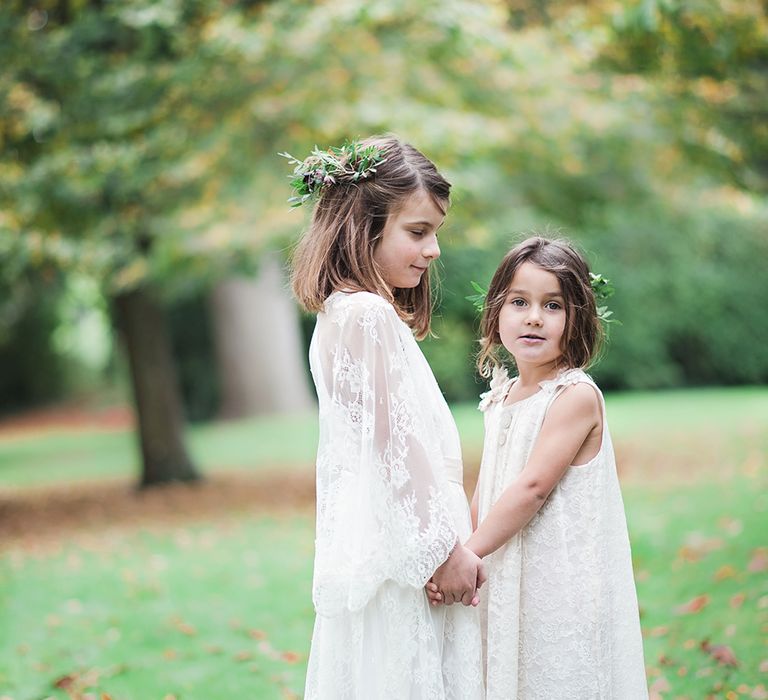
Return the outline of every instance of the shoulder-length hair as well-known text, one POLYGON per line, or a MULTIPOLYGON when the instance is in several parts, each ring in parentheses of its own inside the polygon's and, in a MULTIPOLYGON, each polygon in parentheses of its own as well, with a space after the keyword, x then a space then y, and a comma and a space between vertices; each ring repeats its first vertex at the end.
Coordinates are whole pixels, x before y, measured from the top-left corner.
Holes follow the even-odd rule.
POLYGON ((564 300, 566 316, 565 328, 561 341, 562 363, 569 368, 586 368, 595 360, 604 339, 603 328, 597 315, 596 302, 590 282, 588 265, 580 253, 567 241, 536 236, 524 240, 507 253, 492 278, 482 313, 480 348, 477 359, 477 368, 482 376, 489 377, 494 367, 503 364, 500 357, 501 341, 499 330, 499 317, 516 271, 526 262, 530 262, 555 275, 559 282, 564 300))
POLYGON ((409 196, 420 190, 426 192, 444 215, 447 210, 451 186, 430 160, 414 147, 391 135, 366 138, 361 145, 379 147, 384 158, 373 175, 363 180, 324 185, 314 208, 310 225, 297 244, 292 261, 292 289, 297 299, 307 311, 320 312, 328 296, 336 290, 367 291, 375 293, 391 302, 400 316, 413 330, 419 339, 429 334, 432 306, 429 271, 424 272, 417 287, 389 289, 373 256, 373 252, 382 235, 388 217, 397 213, 409 196))

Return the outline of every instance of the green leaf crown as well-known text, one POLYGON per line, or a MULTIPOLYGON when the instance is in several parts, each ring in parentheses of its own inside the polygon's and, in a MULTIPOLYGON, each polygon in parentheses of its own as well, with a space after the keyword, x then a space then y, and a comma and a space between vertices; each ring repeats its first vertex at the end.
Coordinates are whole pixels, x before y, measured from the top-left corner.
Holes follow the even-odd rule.
POLYGON ((344 182, 353 183, 369 178, 376 173, 377 167, 385 161, 381 148, 373 145, 364 146, 358 142, 345 142, 342 146, 321 150, 316 145, 307 158, 300 160, 286 152, 279 153, 279 155, 288 159, 295 167, 290 179, 295 195, 288 200, 292 207, 297 207, 320 192, 325 187, 344 182))
MULTIPOLYGON (((596 312, 597 316, 602 323, 606 325, 618 321, 612 317, 613 312, 608 309, 607 305, 603 303, 615 293, 615 289, 609 279, 600 274, 595 274, 590 272, 589 274, 591 287, 596 301, 596 312)), ((475 294, 464 297, 472 303, 480 314, 482 314, 486 300, 487 294, 487 290, 475 281, 471 281, 475 294)))

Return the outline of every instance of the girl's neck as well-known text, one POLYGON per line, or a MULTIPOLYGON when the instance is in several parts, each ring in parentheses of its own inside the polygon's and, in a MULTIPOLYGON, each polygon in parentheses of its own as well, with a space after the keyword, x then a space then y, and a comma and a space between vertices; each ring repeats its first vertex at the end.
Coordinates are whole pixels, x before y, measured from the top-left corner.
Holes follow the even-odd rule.
POLYGON ((533 365, 525 363, 517 364, 518 376, 517 382, 520 388, 536 386, 541 382, 553 379, 562 371, 566 369, 565 365, 562 361, 562 357, 557 360, 541 365, 533 365))

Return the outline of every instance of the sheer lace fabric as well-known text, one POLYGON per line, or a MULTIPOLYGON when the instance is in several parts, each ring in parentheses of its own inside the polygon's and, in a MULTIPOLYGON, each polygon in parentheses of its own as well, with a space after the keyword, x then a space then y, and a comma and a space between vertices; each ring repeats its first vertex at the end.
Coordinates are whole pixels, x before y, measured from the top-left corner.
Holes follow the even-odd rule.
POLYGON ((387 301, 372 293, 335 293, 327 300, 324 313, 319 314, 310 349, 310 364, 319 399, 320 429, 317 463, 317 517, 313 600, 317 614, 313 636, 305 695, 307 699, 452 698, 469 700, 482 697, 481 647, 478 610, 461 606, 430 608, 422 588, 437 567, 447 558, 457 538, 466 539, 470 533, 469 511, 461 482, 461 450, 455 424, 430 369, 410 331, 387 301))
MULTIPOLYGON (((631 700, 648 698, 644 668, 642 644, 629 541, 613 451, 603 408, 604 430, 599 453, 585 465, 571 466, 537 514, 519 534, 487 558, 489 579, 481 607, 483 619, 487 696, 488 700, 594 700, 631 700)), ((497 374, 480 404, 485 420, 485 442, 479 482, 479 518, 482 522, 495 502, 524 467, 550 405, 568 385, 587 382, 602 396, 592 381, 582 370, 568 370, 552 381, 542 382, 539 393, 508 407, 502 404, 512 382, 502 373, 497 374)))

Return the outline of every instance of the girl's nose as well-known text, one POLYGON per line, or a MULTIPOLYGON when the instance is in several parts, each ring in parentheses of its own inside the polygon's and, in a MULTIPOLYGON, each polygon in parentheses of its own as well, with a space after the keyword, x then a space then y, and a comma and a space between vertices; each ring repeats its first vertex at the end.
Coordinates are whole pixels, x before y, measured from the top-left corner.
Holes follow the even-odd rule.
POLYGON ((423 256, 430 259, 436 259, 440 257, 441 252, 436 238, 426 244, 422 252, 423 256))
POLYGON ((538 309, 535 305, 531 305, 527 315, 526 322, 533 325, 541 325, 541 316, 538 309))

